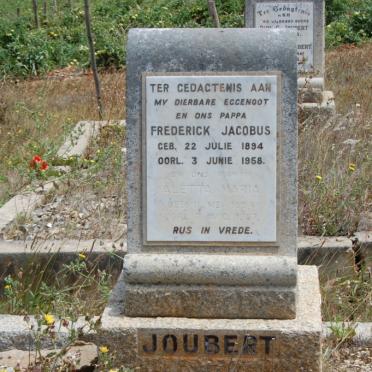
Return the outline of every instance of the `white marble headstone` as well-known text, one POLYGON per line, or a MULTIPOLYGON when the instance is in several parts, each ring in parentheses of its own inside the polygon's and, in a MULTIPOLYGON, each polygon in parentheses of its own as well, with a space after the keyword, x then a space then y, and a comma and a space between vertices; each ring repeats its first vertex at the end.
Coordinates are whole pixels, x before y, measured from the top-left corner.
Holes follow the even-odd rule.
POLYGON ((145 158, 144 177, 146 208, 144 227, 147 242, 276 242, 277 176, 278 74, 265 73, 265 75, 246 74, 160 75, 144 75, 146 109, 144 134, 145 158))

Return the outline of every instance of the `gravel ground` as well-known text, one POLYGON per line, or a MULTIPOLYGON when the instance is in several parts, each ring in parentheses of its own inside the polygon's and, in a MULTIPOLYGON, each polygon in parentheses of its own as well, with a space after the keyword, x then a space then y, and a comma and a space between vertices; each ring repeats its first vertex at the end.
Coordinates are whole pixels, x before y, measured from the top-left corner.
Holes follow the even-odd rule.
POLYGON ((122 147, 124 140, 124 134, 122 128, 111 127, 103 127, 97 139, 90 144, 85 157, 79 164, 72 168, 68 166, 63 181, 59 182, 55 190, 48 195, 44 204, 26 216, 21 216, 4 230, 4 237, 9 240, 58 239, 80 239, 84 240, 99 239, 119 240, 126 237, 126 208, 125 185, 125 171, 123 160, 125 151, 122 147))
POLYGON ((41 240, 50 239, 80 239, 84 240, 95 239, 103 239, 116 240, 123 239, 126 234, 126 209, 124 193, 114 194, 98 195, 90 190, 85 190, 73 195, 69 194, 57 195, 51 201, 46 203, 35 210, 20 223, 16 222, 6 229, 4 236, 6 239, 23 240, 32 240, 36 238, 41 240))
POLYGON ((126 232, 124 196, 120 195, 114 195, 98 196, 93 193, 88 192, 78 195, 58 195, 50 202, 33 211, 25 223, 19 224, 14 224, 5 231, 5 239, 24 240, 22 239, 32 240, 36 238, 41 240, 50 239, 80 239, 84 240, 95 239, 103 239, 118 240, 125 237, 126 232))
POLYGON ((324 363, 324 372, 331 372, 335 371, 340 372, 372 372, 372 347, 354 346, 344 346, 338 350, 333 352, 331 358, 324 363))

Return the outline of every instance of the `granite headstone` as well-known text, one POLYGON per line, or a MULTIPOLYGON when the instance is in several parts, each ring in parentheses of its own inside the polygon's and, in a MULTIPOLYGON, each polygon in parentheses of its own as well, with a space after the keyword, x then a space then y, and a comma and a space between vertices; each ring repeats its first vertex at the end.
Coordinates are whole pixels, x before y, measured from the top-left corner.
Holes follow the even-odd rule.
POLYGON ((290 30, 224 29, 136 29, 129 32, 127 52, 127 133, 128 253, 125 258, 122 275, 102 318, 101 334, 107 344, 117 350, 124 364, 146 371, 227 370, 233 365, 239 370, 320 370, 320 336, 321 332, 320 301, 316 269, 299 267, 297 263, 297 60, 296 33, 290 30))

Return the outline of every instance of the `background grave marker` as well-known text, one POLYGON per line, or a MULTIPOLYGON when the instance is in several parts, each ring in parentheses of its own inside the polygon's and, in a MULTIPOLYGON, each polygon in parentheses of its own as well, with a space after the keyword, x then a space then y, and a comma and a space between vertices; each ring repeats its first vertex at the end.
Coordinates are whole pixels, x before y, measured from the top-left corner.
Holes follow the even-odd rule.
POLYGON ((300 91, 299 100, 302 109, 305 114, 320 113, 328 116, 335 112, 334 96, 332 92, 324 90, 325 56, 325 4, 324 0, 289 0, 285 1, 281 0, 246 0, 245 17, 245 26, 251 28, 258 28, 262 30, 283 28, 295 30, 297 33, 297 66, 299 75, 298 84, 300 91))

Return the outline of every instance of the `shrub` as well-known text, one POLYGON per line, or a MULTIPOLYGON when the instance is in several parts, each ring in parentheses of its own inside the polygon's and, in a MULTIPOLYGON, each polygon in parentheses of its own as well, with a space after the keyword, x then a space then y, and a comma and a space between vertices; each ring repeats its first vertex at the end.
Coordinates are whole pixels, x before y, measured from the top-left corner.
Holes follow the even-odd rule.
MULTIPOLYGON (((0 74, 6 75, 28 76, 34 74, 42 74, 57 67, 64 67, 76 59, 80 66, 89 66, 89 60, 84 19, 83 2, 75 2, 72 10, 67 1, 59 0, 59 11, 55 16, 51 10, 47 19, 43 20, 41 30, 34 30, 31 2, 0 0, 0 10, 3 15, 0 19, 0 74), (21 17, 16 16, 17 7, 21 9, 21 17)), ((119 67, 125 65, 125 54, 124 45, 126 32, 131 28, 140 27, 214 27, 209 14, 206 0, 91 0, 91 11, 96 44, 98 66, 102 68, 119 67)), ((371 37, 372 29, 372 0, 326 0, 327 30, 327 46, 333 47, 343 43, 358 43, 371 37)), ((217 6, 222 27, 244 27, 244 0, 216 0, 217 6)))
POLYGON ((333 6, 329 5, 327 9, 327 20, 329 20, 326 30, 326 42, 328 47, 334 47, 344 43, 359 43, 372 37, 372 0, 334 0, 327 4, 333 4, 333 6))

